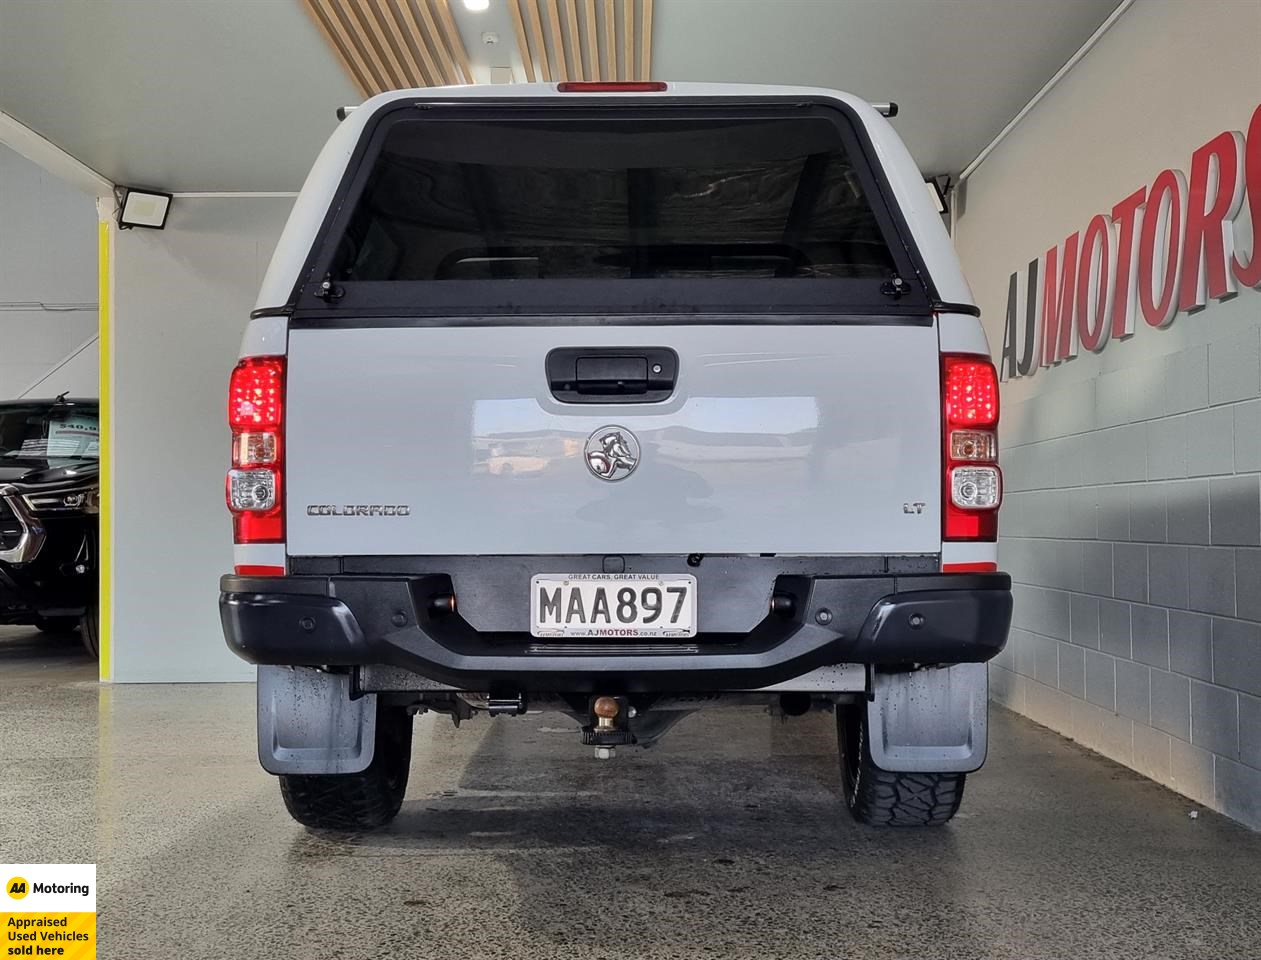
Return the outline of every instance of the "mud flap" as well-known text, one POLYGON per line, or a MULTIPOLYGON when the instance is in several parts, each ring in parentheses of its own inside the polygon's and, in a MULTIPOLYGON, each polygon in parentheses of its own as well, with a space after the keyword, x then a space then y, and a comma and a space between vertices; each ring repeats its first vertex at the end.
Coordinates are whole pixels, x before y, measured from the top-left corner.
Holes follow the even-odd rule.
POLYGON ((373 693, 351 701, 348 675, 327 673, 304 667, 258 666, 257 713, 259 759, 264 769, 273 774, 349 774, 363 772, 371 763, 374 756, 377 698, 373 693))
POLYGON ((968 663, 909 672, 873 674, 873 697, 867 705, 870 756, 878 768, 892 772, 970 772, 980 768, 986 758, 988 675, 986 663, 968 663))

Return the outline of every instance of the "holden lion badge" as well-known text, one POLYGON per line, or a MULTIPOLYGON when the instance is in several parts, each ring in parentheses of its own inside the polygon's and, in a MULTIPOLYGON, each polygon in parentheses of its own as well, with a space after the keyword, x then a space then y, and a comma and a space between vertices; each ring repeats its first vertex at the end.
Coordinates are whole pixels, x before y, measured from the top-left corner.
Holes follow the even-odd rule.
POLYGON ((608 425, 597 429, 589 438, 585 447, 585 456, 588 468, 598 478, 609 481, 622 480, 635 470, 640 458, 640 449, 636 437, 627 429, 616 425, 608 425))

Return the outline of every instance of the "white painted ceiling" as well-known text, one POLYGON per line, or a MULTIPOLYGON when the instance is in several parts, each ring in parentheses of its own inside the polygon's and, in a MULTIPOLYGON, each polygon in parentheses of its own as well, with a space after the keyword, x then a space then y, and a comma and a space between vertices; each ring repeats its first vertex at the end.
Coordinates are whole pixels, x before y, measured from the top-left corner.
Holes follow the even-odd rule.
MULTIPOLYGON (((115 182, 181 191, 296 191, 318 148, 335 124, 334 108, 358 100, 353 86, 297 0, 0 0, 0 107, 115 182)), ((926 173, 958 173, 1116 7, 1118 0, 654 0, 653 76, 660 79, 802 84, 844 89, 874 101, 896 100, 903 110, 895 124, 926 173)), ((494 66, 520 67, 505 0, 490 0, 490 10, 476 14, 451 1, 478 80, 489 80, 494 66), (482 43, 485 31, 499 35, 496 45, 482 43)))

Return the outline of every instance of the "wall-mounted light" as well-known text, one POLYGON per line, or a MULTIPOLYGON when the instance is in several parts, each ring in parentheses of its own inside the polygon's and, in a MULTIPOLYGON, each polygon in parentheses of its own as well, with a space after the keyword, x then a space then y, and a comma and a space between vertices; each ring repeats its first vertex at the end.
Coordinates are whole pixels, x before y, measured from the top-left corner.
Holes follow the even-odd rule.
POLYGON ((118 225, 120 229, 129 229, 133 227, 141 227, 153 229, 163 229, 168 215, 171 201, 171 194, 124 187, 116 187, 115 194, 118 205, 118 225))
POLYGON ((481 12, 486 11, 489 7, 489 0, 463 0, 464 5, 467 10, 474 12, 481 12))

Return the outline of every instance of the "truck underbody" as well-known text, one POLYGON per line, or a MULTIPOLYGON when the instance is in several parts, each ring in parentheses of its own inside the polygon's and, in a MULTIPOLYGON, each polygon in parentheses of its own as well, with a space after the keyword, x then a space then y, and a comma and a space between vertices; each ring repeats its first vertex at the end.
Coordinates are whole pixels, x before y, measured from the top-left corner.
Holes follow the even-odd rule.
POLYGON ((940 574, 934 558, 686 556, 414 558, 377 561, 407 574, 368 572, 373 563, 351 564, 362 572, 341 572, 346 562, 294 558, 292 568, 329 571, 277 577, 225 576, 221 582, 223 624, 230 647, 260 668, 260 757, 265 768, 276 774, 357 774, 372 764, 377 701, 412 711, 448 714, 457 724, 478 714, 506 717, 549 708, 573 717, 586 743, 607 759, 618 745, 650 746, 683 716, 705 707, 761 705, 789 715, 859 703, 866 712, 874 757, 888 771, 968 772, 980 766, 985 756, 986 661, 1003 648, 1010 619, 1010 579, 1001 573, 940 574), (700 629, 692 638, 647 642, 545 642, 532 637, 521 600, 536 570, 690 569, 708 596, 700 629))

